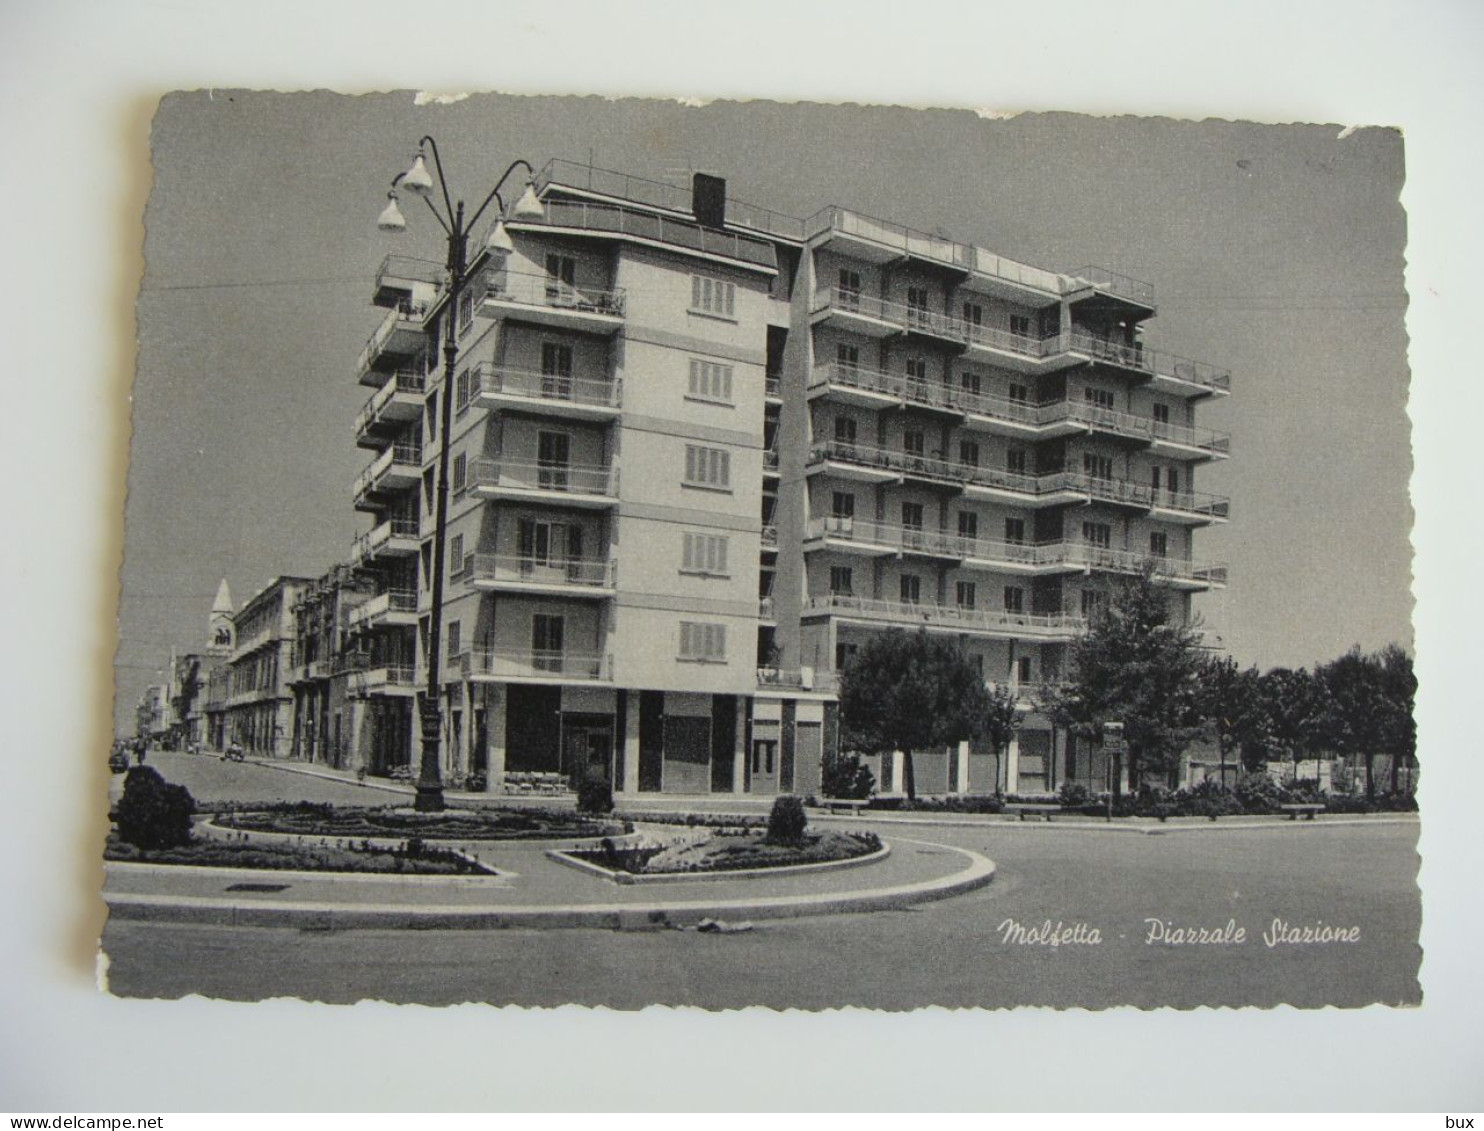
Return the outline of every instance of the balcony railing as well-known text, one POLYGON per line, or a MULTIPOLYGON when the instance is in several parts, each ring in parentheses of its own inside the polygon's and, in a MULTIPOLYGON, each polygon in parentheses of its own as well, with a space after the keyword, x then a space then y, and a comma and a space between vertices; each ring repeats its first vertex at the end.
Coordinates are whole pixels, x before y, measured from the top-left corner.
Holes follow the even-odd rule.
POLYGON ((384 351, 394 335, 400 331, 420 334, 423 329, 423 321, 430 307, 427 302, 399 301, 390 311, 368 339, 357 361, 357 372, 362 373, 373 367, 376 361, 384 351))
POLYGON ((836 441, 813 444, 808 455, 810 465, 829 460, 957 485, 973 485, 1009 491, 1033 497, 1039 493, 1041 480, 1036 477, 936 458, 836 441))
POLYGON ((1069 336, 1070 351, 1102 362, 1189 384, 1197 385, 1219 392, 1230 392, 1231 374, 1229 370, 1164 351, 1158 351, 1142 345, 1108 341, 1074 328, 1069 336))
POLYGON ((471 651, 459 656, 460 667, 465 677, 507 680, 558 680, 588 682, 609 682, 612 678, 612 657, 600 654, 545 650, 530 650, 523 652, 471 651))
POLYGON ((618 469, 601 465, 560 464, 536 460, 501 457, 476 461, 471 467, 469 485, 475 488, 498 489, 609 497, 616 497, 618 492, 618 469))
POLYGON ((770 241, 705 227, 693 221, 662 216, 650 211, 613 205, 547 199, 544 218, 512 220, 511 224, 557 227, 615 234, 665 244, 776 269, 776 251, 770 241))
POLYGON ((808 539, 834 539, 864 546, 885 547, 896 551, 948 557, 960 560, 972 559, 1033 565, 1050 563, 1053 559, 1046 555, 1047 544, 993 542, 951 533, 836 516, 826 516, 809 520, 807 531, 808 539))
POLYGON ((398 443, 385 451, 364 471, 359 475, 353 486, 354 494, 359 497, 374 489, 380 479, 394 467, 398 467, 411 474, 420 474, 422 457, 421 445, 398 443))
POLYGON ((396 394, 410 394, 419 395, 425 390, 425 377, 421 371, 410 369, 399 369, 392 374, 391 378, 370 397, 356 418, 354 428, 355 434, 361 434, 374 422, 396 394))
POLYGON ((346 627, 351 628, 370 626, 392 614, 410 615, 415 616, 417 611, 417 593, 412 590, 391 590, 372 597, 348 613, 346 627))
POLYGON ((769 375, 765 377, 765 397, 773 399, 781 399, 781 377, 774 375, 769 375))
POLYGON ((386 688, 394 688, 411 691, 417 688, 415 668, 410 665, 386 665, 378 667, 369 667, 363 670, 357 681, 364 690, 369 691, 386 688))
POLYGON ((1082 617, 1066 613, 1034 614, 946 605, 892 601, 857 597, 846 594, 811 595, 807 603, 808 611, 841 613, 868 620, 907 625, 925 624, 968 632, 1010 633, 1058 638, 1067 638, 1083 630, 1087 624, 1082 617))
POLYGON ((607 290, 572 286, 544 275, 501 271, 487 272, 483 277, 483 291, 475 295, 486 301, 509 302, 571 312, 621 318, 625 309, 625 292, 618 288, 607 290))
POLYGON ((1162 489, 1151 492, 1151 505, 1156 509, 1196 515, 1214 519, 1227 519, 1229 515, 1230 501, 1228 497, 1196 492, 1172 492, 1162 489))
POLYGON ((760 619, 766 621, 774 620, 776 616, 775 603, 774 598, 769 596, 759 598, 759 610, 758 614, 760 619))
POLYGON ((755 673, 757 685, 761 690, 775 688, 792 690, 834 692, 838 687, 837 672, 815 668, 797 669, 786 669, 775 667, 758 667, 755 673))
POLYGON ((761 528, 760 537, 760 542, 763 549, 775 549, 778 547, 778 528, 774 525, 765 525, 761 528))
POLYGON ((394 539, 416 541, 420 533, 419 525, 416 519, 391 519, 378 525, 371 530, 356 537, 353 544, 352 557, 355 562, 362 563, 374 557, 394 539))
POLYGON ((1084 266, 1068 273, 1074 281, 1083 280, 1099 290, 1126 298, 1150 308, 1154 307, 1154 287, 1149 283, 1096 266, 1084 266))
POLYGON ((1159 578, 1214 584, 1226 584, 1227 565, 1202 563, 1124 550, 1119 550, 1084 542, 1065 542, 1056 544, 1058 560, 1071 565, 1123 573, 1138 573, 1147 567, 1159 578))
POLYGON ((466 576, 469 582, 503 583, 523 585, 573 587, 589 589, 613 589, 616 584, 616 561, 611 559, 585 558, 559 558, 539 559, 531 556, 474 554, 466 576))
POLYGON ((622 406, 622 379, 583 378, 481 363, 471 370, 477 385, 477 392, 482 395, 519 397, 550 402, 616 410, 622 406))

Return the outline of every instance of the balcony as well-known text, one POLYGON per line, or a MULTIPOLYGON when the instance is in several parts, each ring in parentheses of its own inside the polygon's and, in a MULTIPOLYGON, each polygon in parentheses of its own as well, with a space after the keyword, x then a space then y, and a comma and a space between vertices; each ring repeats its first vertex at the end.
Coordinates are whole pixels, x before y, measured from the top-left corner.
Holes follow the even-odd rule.
POLYGON ((354 697, 363 697, 376 695, 415 696, 419 689, 414 668, 410 665, 384 665, 376 667, 368 667, 352 673, 347 690, 354 697))
POLYGON ((395 444, 380 455, 354 482, 353 491, 356 510, 378 510, 385 505, 388 494, 415 488, 420 481, 422 454, 420 446, 409 444, 395 444))
POLYGON ((926 627, 930 631, 941 631, 999 638, 1062 641, 1072 639, 1086 628, 1086 621, 1079 616, 1067 613, 1032 614, 944 605, 879 600, 843 594, 823 594, 809 597, 803 614, 805 618, 830 616, 844 622, 876 626, 926 627))
POLYGON ((544 201, 545 215, 540 219, 507 220, 507 228, 512 231, 552 229, 587 236, 597 236, 688 251, 774 272, 777 265, 775 248, 771 241, 737 233, 705 227, 693 220, 659 215, 652 211, 611 204, 548 199, 544 201))
POLYGON ((368 567, 385 560, 412 556, 417 553, 419 542, 419 526, 417 520, 403 519, 390 519, 354 539, 351 563, 358 567, 368 567))
POLYGON ((447 280, 447 269, 443 263, 396 254, 388 254, 377 269, 373 303, 379 307, 392 307, 411 300, 415 285, 431 286, 440 290, 447 280))
POLYGON ((1104 340, 1074 328, 1068 337, 1068 356, 1118 369, 1150 380, 1152 387, 1160 391, 1195 399, 1213 395, 1226 395, 1230 393, 1231 375, 1229 370, 1174 354, 1149 348, 1142 345, 1104 340))
POLYGON ((368 400, 356 418, 354 428, 358 446, 379 449, 383 448, 390 439, 408 423, 418 419, 422 411, 425 380, 421 371, 410 369, 398 369, 368 400))
POLYGON ((774 525, 763 525, 760 532, 760 548, 765 553, 776 553, 778 548, 778 528, 774 525))
POLYGON ((611 559, 585 558, 550 558, 542 560, 529 556, 474 554, 465 573, 467 583, 476 589, 488 591, 537 594, 580 598, 601 599, 613 596, 616 589, 616 561, 611 559))
POLYGON ((1028 574, 1050 572, 1056 561, 1044 545, 994 542, 949 533, 832 516, 812 519, 807 526, 804 551, 825 549, 876 557, 907 555, 945 559, 951 562, 996 569, 1005 572, 1028 574))
POLYGON ((612 336, 624 325, 625 296, 621 289, 607 290, 574 287, 543 275, 498 271, 484 275, 484 290, 480 300, 482 313, 487 316, 513 319, 563 329, 612 336))
POLYGON ((763 475, 777 477, 780 473, 780 454, 777 447, 763 448, 763 475))
POLYGON ((617 505, 619 469, 600 465, 557 464, 531 460, 502 457, 476 461, 470 468, 469 487, 482 498, 543 503, 550 505, 591 509, 607 509, 617 505))
POLYGON ((813 668, 785 669, 774 667, 761 667, 755 670, 757 686, 759 693, 801 691, 810 692, 835 693, 838 689, 838 677, 837 672, 813 668))
POLYGON ((1195 492, 1171 492, 1164 489, 1151 492, 1151 513, 1156 517, 1183 524, 1194 525, 1228 521, 1230 502, 1228 497, 1195 492))
POLYGON ((610 684, 612 680, 612 657, 600 654, 542 650, 528 650, 511 653, 480 651, 466 652, 458 658, 463 677, 476 682, 505 682, 563 684, 610 684))
POLYGON ((1058 543, 1058 560, 1073 568, 1136 575, 1148 567, 1155 577, 1173 588, 1194 590, 1226 587, 1227 566, 1223 564, 1207 564, 1099 546, 1083 542, 1058 543))
POLYGON ((781 378, 775 374, 765 375, 765 403, 782 405, 781 378))
POLYGON ((471 371, 477 383, 477 397, 479 406, 492 411, 520 412, 535 415, 594 421, 610 421, 621 415, 622 383, 619 379, 573 377, 481 363, 471 371))
POLYGON ((1028 506, 1055 505, 1081 501, 1082 495, 1071 491, 1062 483, 1048 483, 1042 478, 933 457, 923 456, 836 441, 816 444, 810 449, 806 471, 808 475, 825 473, 842 478, 869 483, 908 482, 944 487, 976 497, 1010 500, 1028 506))
POLYGON ((759 598, 758 618, 765 624, 776 624, 776 609, 774 597, 768 596, 759 598))
POLYGON ((417 593, 412 590, 392 590, 372 597, 349 612, 346 619, 347 630, 367 630, 380 628, 416 626, 417 622, 417 593))
POLYGON ((389 373, 397 369, 400 363, 422 352, 426 343, 424 321, 429 309, 429 304, 400 300, 388 313, 380 325, 371 335, 358 358, 356 372, 360 383, 378 387, 385 382, 389 373))
POLYGON ((296 665, 292 670, 288 682, 295 685, 310 683, 330 678, 332 671, 331 662, 322 658, 296 665))
POLYGON ((1071 286, 1076 289, 1090 290, 1124 300, 1151 312, 1155 309, 1153 285, 1100 267, 1084 266, 1068 273, 1071 286))

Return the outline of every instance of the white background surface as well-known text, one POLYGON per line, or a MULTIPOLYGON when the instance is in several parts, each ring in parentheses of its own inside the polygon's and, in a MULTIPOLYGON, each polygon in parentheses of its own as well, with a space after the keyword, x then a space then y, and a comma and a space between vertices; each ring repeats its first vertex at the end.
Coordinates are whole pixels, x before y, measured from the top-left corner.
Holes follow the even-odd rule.
POLYGON ((0 2, 0 85, 6 174, 0 196, 9 285, 0 313, 4 344, 5 612, 0 1005, 0 1110, 141 1112, 180 1110, 867 1107, 1058 1109, 1229 1108, 1477 1110, 1481 1105, 1480 845, 1478 536, 1480 381, 1479 75, 1484 19, 1473 3, 1317 4, 769 4, 257 2, 0 2), (1424 998, 1421 1010, 1192 1012, 824 1014, 558 1011, 117 1001, 96 993, 87 956, 102 912, 96 903, 100 743, 110 728, 108 665, 124 463, 114 424, 126 413, 133 317, 152 103, 168 90, 211 86, 355 91, 413 89, 799 99, 1393 125, 1406 130, 1417 527, 1417 639, 1424 791, 1424 998), (621 1057, 587 1057, 574 1049, 626 1049, 621 1057))

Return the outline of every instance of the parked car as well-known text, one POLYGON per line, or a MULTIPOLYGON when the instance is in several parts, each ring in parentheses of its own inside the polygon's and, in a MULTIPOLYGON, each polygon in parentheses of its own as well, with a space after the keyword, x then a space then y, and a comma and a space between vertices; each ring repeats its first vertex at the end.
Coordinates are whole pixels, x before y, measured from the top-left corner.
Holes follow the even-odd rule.
POLYGON ((111 771, 116 774, 124 773, 129 769, 130 763, 129 755, 126 749, 116 745, 111 751, 108 764, 111 771))

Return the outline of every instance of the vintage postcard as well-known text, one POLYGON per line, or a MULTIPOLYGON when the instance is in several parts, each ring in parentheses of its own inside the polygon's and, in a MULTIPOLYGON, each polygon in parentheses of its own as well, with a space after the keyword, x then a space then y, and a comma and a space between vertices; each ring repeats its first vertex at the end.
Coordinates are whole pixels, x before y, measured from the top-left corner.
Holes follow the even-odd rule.
POLYGON ((735 1008, 1412 1006, 1421 1002, 1411 573, 1402 138, 1394 129, 804 105, 484 96, 282 94, 215 90, 167 96, 154 118, 119 623, 107 869, 106 985, 122 997, 735 1008))

